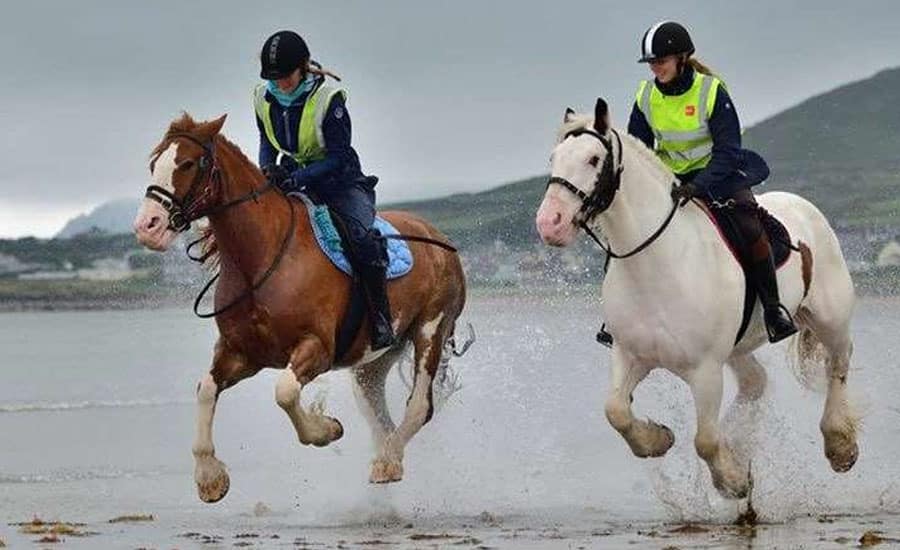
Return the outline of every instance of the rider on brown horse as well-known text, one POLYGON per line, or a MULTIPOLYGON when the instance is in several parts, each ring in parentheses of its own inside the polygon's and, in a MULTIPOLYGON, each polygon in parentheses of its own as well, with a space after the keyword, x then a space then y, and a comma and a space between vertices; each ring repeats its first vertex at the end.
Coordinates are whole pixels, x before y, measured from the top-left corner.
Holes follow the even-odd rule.
POLYGON ((387 254, 383 239, 373 227, 375 215, 375 186, 379 178, 364 175, 356 152, 351 145, 351 122, 345 103, 345 90, 326 85, 324 77, 332 75, 310 60, 310 52, 303 38, 291 31, 279 31, 266 40, 261 51, 261 78, 268 81, 255 86, 254 105, 260 136, 259 165, 271 183, 286 193, 303 192, 313 195, 326 204, 345 227, 350 249, 347 255, 363 283, 369 306, 372 351, 389 347, 395 342, 386 290, 385 270, 387 263, 387 254))

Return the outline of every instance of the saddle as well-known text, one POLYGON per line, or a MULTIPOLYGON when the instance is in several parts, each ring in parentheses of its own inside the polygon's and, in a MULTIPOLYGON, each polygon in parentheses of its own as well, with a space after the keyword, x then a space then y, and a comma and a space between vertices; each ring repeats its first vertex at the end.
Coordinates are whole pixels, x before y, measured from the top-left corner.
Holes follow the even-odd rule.
MULTIPOLYGON (((332 264, 352 279, 350 299, 341 322, 337 328, 335 339, 335 363, 339 363, 350 347, 361 326, 368 309, 368 304, 361 279, 353 270, 348 251, 352 250, 349 234, 339 216, 331 212, 328 206, 310 194, 292 193, 291 196, 300 200, 307 209, 312 230, 319 248, 332 264)), ((407 242, 397 239, 385 239, 388 258, 386 273, 387 279, 396 279, 409 273, 413 266, 413 257, 407 242)), ((376 217, 373 228, 383 235, 400 235, 395 227, 382 218, 376 217)))
MULTIPOLYGON (((700 200, 695 200, 713 224, 723 241, 744 271, 745 279, 745 296, 743 310, 742 321, 735 339, 735 344, 739 343, 748 328, 757 297, 757 290, 755 285, 751 284, 750 265, 746 259, 749 255, 743 249, 743 243, 737 229, 728 216, 726 209, 700 200)), ((757 205, 758 212, 765 232, 769 240, 776 270, 780 269, 788 260, 792 251, 798 250, 791 242, 791 238, 787 229, 777 218, 762 207, 757 205)))

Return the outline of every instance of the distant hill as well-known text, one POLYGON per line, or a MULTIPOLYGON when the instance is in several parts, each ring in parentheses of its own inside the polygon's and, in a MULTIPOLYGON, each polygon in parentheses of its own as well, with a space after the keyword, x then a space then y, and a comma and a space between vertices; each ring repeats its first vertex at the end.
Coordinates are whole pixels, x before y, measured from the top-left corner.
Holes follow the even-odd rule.
MULTIPOLYGON (((744 136, 744 145, 761 153, 771 163, 772 175, 764 190, 782 189, 796 192, 815 202, 834 223, 856 226, 888 225, 900 226, 900 111, 896 100, 900 86, 900 68, 881 71, 870 78, 849 84, 811 98, 748 129, 744 136)), ((430 220, 463 247, 491 244, 498 238, 515 247, 531 246, 537 239, 533 216, 544 192, 546 175, 522 180, 479 193, 459 194, 439 199, 383 205, 383 208, 412 210, 430 220)), ((96 228, 113 233, 129 232, 139 200, 124 199, 104 204, 89 214, 70 220, 59 236, 66 237, 96 228)))
POLYGON ((89 213, 80 215, 72 219, 56 234, 54 238, 70 238, 83 233, 98 232, 112 234, 125 233, 129 232, 136 213, 140 204, 140 199, 127 198, 119 199, 104 203, 97 207, 89 213))
POLYGON ((816 203, 832 220, 854 225, 869 225, 882 224, 900 226, 900 111, 897 100, 900 83, 900 67, 880 72, 870 78, 848 84, 809 99, 750 128, 744 135, 745 146, 757 150, 769 161, 773 172, 768 187, 795 191, 816 203))

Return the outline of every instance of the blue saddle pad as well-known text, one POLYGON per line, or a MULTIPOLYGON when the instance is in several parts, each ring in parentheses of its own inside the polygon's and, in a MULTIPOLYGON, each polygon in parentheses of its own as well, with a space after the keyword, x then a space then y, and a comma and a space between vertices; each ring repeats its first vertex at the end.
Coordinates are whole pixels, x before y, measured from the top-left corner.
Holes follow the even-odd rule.
MULTIPOLYGON (((352 268, 348 259, 344 252, 340 235, 334 225, 329 209, 324 205, 316 205, 306 195, 299 194, 291 194, 300 198, 306 206, 316 241, 323 252, 336 267, 348 275, 352 274, 352 268)), ((387 279, 398 278, 408 273, 413 268, 413 256, 406 241, 395 239, 386 239, 388 250, 389 265, 387 271, 387 279)), ((373 227, 379 231, 381 235, 396 235, 400 233, 391 224, 382 218, 376 217, 373 227)))

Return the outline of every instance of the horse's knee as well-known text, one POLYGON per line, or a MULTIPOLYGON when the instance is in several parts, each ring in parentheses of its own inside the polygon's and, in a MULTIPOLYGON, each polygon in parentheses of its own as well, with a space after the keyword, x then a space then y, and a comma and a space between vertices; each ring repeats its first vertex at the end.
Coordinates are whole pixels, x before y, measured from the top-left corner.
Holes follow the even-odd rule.
POLYGON ((290 368, 286 368, 280 376, 276 385, 275 394, 276 403, 283 409, 287 410, 293 407, 298 400, 300 391, 298 382, 294 373, 290 368))
POLYGON ((697 433, 694 441, 696 452, 703 460, 708 461, 713 459, 719 451, 719 439, 717 434, 703 431, 697 433))
POLYGON ((610 398, 605 405, 605 413, 608 421, 617 431, 622 432, 626 431, 631 425, 633 418, 629 403, 622 399, 618 398, 610 398))

